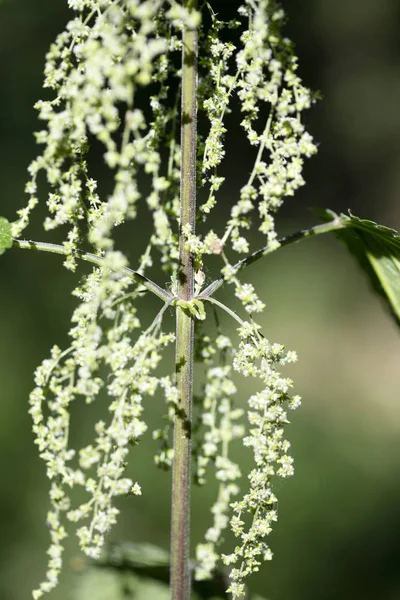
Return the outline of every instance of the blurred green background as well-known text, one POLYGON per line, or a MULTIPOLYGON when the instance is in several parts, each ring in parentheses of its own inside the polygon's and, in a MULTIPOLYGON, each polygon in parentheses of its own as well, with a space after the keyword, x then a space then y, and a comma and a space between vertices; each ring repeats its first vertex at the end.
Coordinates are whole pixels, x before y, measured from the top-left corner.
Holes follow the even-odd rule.
MULTIPOLYGON (((248 270, 248 280, 255 282, 268 307, 262 322, 267 336, 298 351, 300 362, 289 370, 304 401, 289 431, 296 463, 296 477, 279 485, 279 521, 270 541, 276 557, 251 581, 253 588, 271 600, 400 600, 400 401, 399 337, 396 328, 345 251, 334 239, 321 237, 285 249, 248 270)), ((301 74, 309 86, 321 90, 325 98, 307 114, 308 125, 319 144, 319 153, 306 167, 307 186, 293 199, 289 200, 280 218, 281 234, 315 222, 307 207, 321 206, 352 213, 400 229, 400 4, 399 0, 285 0, 283 4, 289 16, 287 34, 297 43, 301 74)), ((45 570, 47 492, 48 484, 32 438, 27 406, 33 371, 53 343, 66 344, 69 316, 76 302, 69 294, 78 277, 61 269, 61 258, 14 250, 0 259, 0 599, 26 600, 45 570)), ((23 192, 27 166, 36 153, 32 132, 37 126, 32 106, 40 95, 44 54, 54 37, 63 27, 68 15, 64 0, 11 0, 0 7, 0 128, 1 214, 11 219, 25 200, 23 192)), ((170 476, 152 467, 153 443, 148 435, 139 449, 132 451, 130 471, 142 484, 143 497, 122 500, 119 526, 109 535, 111 540, 150 541, 168 548, 170 476)), ((226 207, 247 174, 240 145, 235 156, 236 128, 229 141, 226 169, 232 178, 226 186, 226 207)), ((207 505, 213 501, 215 488, 193 491, 193 541, 199 541, 210 520, 207 505)), ((146 230, 147 225, 138 223, 123 230, 123 242, 130 251, 132 266, 145 241, 137 232, 146 230)), ((73 600, 77 577, 66 566, 61 585, 51 596, 55 600, 73 600)), ((76 422, 77 437, 87 435, 93 419, 82 412, 76 422)), ((51 239, 40 230, 40 210, 27 234, 30 238, 51 239)), ((148 400, 147 414, 154 422, 158 411, 158 397, 148 400)), ((231 14, 237 3, 218 1, 217 9, 231 14)), ((99 598, 88 585, 79 598, 99 598)), ((145 301, 144 309, 154 313, 156 305, 145 301)), ((69 557, 77 554, 75 542, 71 542, 69 557)), ((245 469, 249 457, 238 450, 245 469)), ((111 590, 105 598, 114 600, 111 590)))

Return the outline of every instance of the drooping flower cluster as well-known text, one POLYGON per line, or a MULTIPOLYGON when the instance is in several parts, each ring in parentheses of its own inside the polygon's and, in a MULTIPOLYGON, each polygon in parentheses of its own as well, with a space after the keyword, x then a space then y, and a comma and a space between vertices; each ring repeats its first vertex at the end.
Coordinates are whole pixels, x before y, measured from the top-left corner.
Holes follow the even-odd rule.
POLYGON ((132 0, 123 3, 113 0, 71 0, 67 3, 77 13, 51 47, 46 60, 44 87, 53 90, 54 100, 39 101, 36 106, 45 128, 36 133, 37 142, 45 147, 43 151, 31 164, 29 170, 31 178, 25 189, 30 197, 27 207, 19 211, 19 220, 13 224, 13 236, 18 237, 27 225, 30 212, 38 202, 38 175, 43 171, 51 190, 47 202, 49 214, 44 227, 48 230, 67 224, 69 229, 64 245, 67 251, 66 266, 74 271, 76 264, 75 249, 82 246, 87 236, 88 242, 99 252, 113 248, 113 229, 120 224, 137 216, 138 203, 142 195, 138 182, 140 173, 150 180, 150 193, 146 194, 148 207, 153 217, 154 231, 145 254, 145 266, 151 266, 153 246, 161 250, 163 264, 171 271, 177 258, 177 236, 173 235, 179 209, 179 173, 180 153, 177 138, 177 107, 169 104, 171 91, 179 98, 174 55, 181 50, 180 28, 188 20, 198 21, 198 13, 189 11, 174 1, 132 0), (97 181, 89 174, 88 151, 95 140, 104 148, 104 159, 114 178, 114 189, 106 199, 99 194, 97 181), (149 87, 147 111, 136 99, 149 87), (168 165, 163 167, 161 151, 166 144, 169 150, 168 165))
POLYGON ((140 485, 124 476, 126 461, 130 446, 139 440, 147 428, 142 419, 142 401, 145 396, 154 395, 160 382, 154 373, 162 357, 164 347, 174 341, 174 334, 161 332, 161 314, 146 331, 135 335, 141 324, 132 305, 136 293, 124 294, 129 281, 103 269, 94 271, 76 293, 82 301, 75 311, 72 319, 74 326, 70 332, 72 339, 71 347, 63 352, 55 346, 51 354, 36 371, 35 380, 36 386, 30 396, 30 411, 34 424, 34 430, 41 457, 47 464, 47 475, 52 482, 50 496, 52 506, 47 519, 52 542, 49 551, 50 559, 47 579, 33 595, 38 598, 56 585, 61 567, 62 541, 66 534, 63 523, 64 519, 74 522, 88 521, 88 525, 82 525, 77 532, 82 550, 89 556, 98 558, 106 534, 115 522, 119 511, 114 505, 114 498, 120 495, 141 493, 140 485), (111 400, 109 407, 110 421, 98 421, 95 427, 95 441, 76 452, 69 446, 70 404, 80 398, 90 405, 105 390, 111 400), (89 499, 76 508, 72 508, 68 490, 81 485, 89 495, 89 499), (105 328, 101 318, 111 324, 105 328), (109 374, 106 379, 103 374, 105 368, 109 374), (76 456, 78 465, 72 462, 76 456))
POLYGON ((244 580, 250 574, 258 570, 261 562, 272 558, 272 553, 265 539, 272 530, 272 523, 277 520, 276 499, 272 487, 272 482, 275 475, 285 478, 293 474, 293 459, 288 453, 291 443, 285 439, 284 426, 289 423, 287 410, 297 408, 301 403, 299 396, 290 397, 289 392, 293 384, 290 379, 282 377, 277 368, 298 360, 295 352, 285 352, 283 346, 277 343, 272 344, 258 332, 259 327, 246 322, 239 332, 242 339, 234 359, 233 365, 235 370, 246 377, 254 377, 262 381, 263 389, 251 396, 248 401, 248 411, 249 433, 243 440, 244 445, 253 451, 255 467, 248 476, 249 488, 242 500, 232 503, 233 515, 230 522, 233 533, 241 539, 241 544, 236 546, 233 553, 221 556, 224 564, 238 565, 230 571, 231 585, 229 590, 235 598, 243 596, 245 591, 244 580), (245 522, 250 518, 250 526, 245 522))
POLYGON ((209 183, 209 197, 200 209, 208 214, 216 202, 215 194, 224 182, 224 178, 218 175, 217 169, 226 154, 224 139, 224 118, 230 110, 236 95, 244 116, 241 124, 245 131, 249 142, 257 150, 253 167, 247 182, 240 191, 240 199, 231 207, 231 215, 221 241, 222 248, 231 239, 233 250, 239 253, 248 253, 249 243, 242 233, 251 226, 251 214, 256 208, 261 222, 258 229, 265 234, 270 245, 276 244, 273 214, 282 204, 285 197, 293 195, 304 182, 302 175, 303 157, 308 157, 316 152, 316 147, 301 121, 301 113, 312 105, 313 97, 309 90, 305 88, 296 72, 297 60, 290 41, 280 33, 280 24, 284 17, 283 11, 271 0, 248 0, 239 9, 239 17, 248 21, 248 26, 240 37, 240 46, 236 49, 231 42, 223 42, 217 34, 225 27, 238 28, 240 21, 224 23, 212 13, 212 26, 207 48, 209 53, 207 82, 200 103, 210 122, 210 130, 204 145, 204 151, 201 168, 203 174, 202 185, 209 183))
MULTIPOLYGON (((199 483, 204 484, 206 470, 212 461, 215 467, 215 475, 219 485, 218 497, 212 508, 214 522, 205 535, 205 542, 198 545, 196 553, 197 558, 196 579, 208 579, 221 558, 225 565, 237 565, 230 571, 231 585, 229 590, 235 598, 245 595, 245 580, 248 575, 258 570, 261 562, 272 558, 272 553, 265 539, 272 530, 271 523, 277 520, 276 504, 277 500, 273 492, 274 476, 286 478, 293 474, 293 459, 288 453, 291 444, 284 437, 284 426, 289 423, 287 411, 298 407, 301 403, 299 396, 290 397, 289 393, 293 384, 290 379, 282 377, 278 369, 297 360, 296 352, 285 352, 283 345, 270 342, 260 334, 260 326, 252 322, 245 322, 236 317, 241 323, 238 331, 241 340, 238 349, 234 351, 229 337, 220 335, 216 338, 216 347, 223 351, 223 364, 226 359, 226 352, 233 353, 233 366, 209 367, 207 371, 207 382, 202 394, 201 417, 204 429, 203 446, 197 456, 197 478, 199 483), (249 489, 240 501, 232 501, 239 493, 240 468, 229 457, 229 443, 236 438, 242 439, 244 446, 251 449, 254 457, 255 467, 249 475, 249 489), (263 388, 248 399, 248 433, 240 421, 243 409, 232 407, 237 390, 232 380, 231 368, 242 376, 255 378, 261 382, 263 388), (234 553, 220 556, 218 549, 228 524, 235 535, 241 538, 241 544, 236 546, 234 553)), ((216 353, 209 337, 203 349, 211 358, 209 362, 215 361, 216 353)))
MULTIPOLYGON (((201 238, 186 231, 187 245, 195 255, 200 269, 207 254, 220 254, 225 263, 222 271, 225 281, 234 286, 236 296, 248 314, 261 313, 265 307, 252 284, 242 282, 238 275, 239 268, 229 257, 229 251, 248 254, 251 250, 251 239, 245 234, 251 226, 254 213, 258 213, 260 231, 265 235, 269 251, 279 246, 273 217, 287 196, 292 196, 304 182, 302 175, 303 160, 316 152, 316 147, 301 121, 301 113, 312 105, 313 98, 296 73, 297 62, 291 43, 282 36, 280 29, 284 15, 274 2, 267 0, 247 0, 239 10, 239 20, 246 19, 248 24, 241 34, 238 48, 219 39, 218 33, 225 25, 212 13, 213 29, 208 42, 211 66, 204 91, 208 96, 201 104, 210 121, 209 135, 205 141, 201 170, 203 175, 202 184, 209 189, 207 201, 200 207, 204 221, 217 200, 218 192, 225 180, 217 173, 226 152, 224 141, 224 117, 234 106, 234 97, 238 98, 243 116, 241 123, 251 147, 255 148, 255 161, 248 179, 240 191, 240 197, 231 207, 225 230, 221 235, 213 230, 201 238)), ((197 547, 197 579, 208 578, 219 561, 218 545, 223 541, 223 532, 229 521, 231 530, 240 540, 233 553, 221 556, 225 565, 232 565, 230 591, 235 598, 244 596, 246 576, 258 570, 262 561, 272 559, 272 553, 265 540, 277 519, 276 498, 272 489, 274 477, 287 477, 293 474, 293 459, 288 453, 290 446, 284 435, 284 426, 289 423, 287 411, 301 405, 299 396, 289 397, 292 381, 280 375, 279 368, 298 359, 294 352, 285 352, 281 345, 271 343, 261 335, 259 326, 253 321, 249 323, 242 322, 239 330, 241 341, 233 359, 233 369, 242 376, 256 378, 263 388, 248 399, 248 432, 243 438, 244 445, 253 451, 255 466, 249 475, 249 488, 241 500, 232 501, 239 490, 237 481, 219 489, 217 501, 213 507, 214 525, 206 532, 206 541, 197 547)), ((212 460, 215 464, 217 480, 221 474, 219 449, 220 431, 215 425, 215 419, 206 413, 204 437, 209 440, 197 458, 202 473, 212 460)), ((215 389, 204 389, 203 410, 213 405, 215 389)), ((227 396, 222 395, 216 402, 216 406, 223 406, 227 396)), ((241 474, 229 465, 235 481, 241 474)), ((223 388, 224 375, 220 374, 219 391, 223 388)), ((240 26, 236 21, 228 25, 235 29, 240 26)), ((227 431, 233 432, 235 426, 230 422, 227 431)), ((232 311, 217 303, 239 321, 232 311)), ((212 300, 206 290, 204 300, 212 300)), ((214 347, 212 339, 207 347, 214 347)))
POLYGON ((142 418, 144 396, 162 392, 167 405, 165 426, 152 433, 161 446, 155 462, 163 468, 170 468, 174 458, 169 435, 179 399, 174 375, 157 375, 164 348, 174 341, 174 335, 161 330, 162 320, 169 305, 187 311, 193 319, 204 321, 206 301, 224 309, 240 323, 238 349, 222 328, 198 337, 197 357, 206 367, 194 434, 195 481, 203 485, 213 467, 219 491, 212 509, 212 523, 197 550, 196 578, 210 578, 219 561, 232 565, 230 591, 234 598, 243 596, 245 578, 273 555, 265 540, 277 518, 272 477, 289 477, 294 471, 284 430, 288 410, 299 406, 299 396, 289 397, 292 381, 281 376, 279 368, 296 360, 296 355, 267 340, 251 317, 265 308, 253 285, 241 281, 234 255, 252 252, 249 230, 255 220, 270 250, 278 247, 273 214, 303 183, 303 160, 317 150, 300 117, 313 101, 297 74, 297 61, 290 43, 280 32, 283 13, 273 0, 244 0, 236 19, 224 22, 207 2, 196 11, 184 0, 67 0, 75 14, 47 54, 44 87, 52 91, 54 98, 36 103, 44 128, 35 135, 43 150, 29 168, 31 178, 26 187, 30 199, 13 226, 13 237, 21 235, 38 200, 39 174, 44 173, 49 189, 45 230, 66 227, 65 266, 74 271, 78 258, 89 245, 100 263, 74 292, 80 301, 72 317, 71 345, 65 352, 56 347, 37 370, 30 405, 36 439, 51 482, 51 508, 48 517, 51 541, 47 579, 33 594, 36 599, 56 585, 61 566, 65 521, 77 523, 81 549, 89 556, 98 557, 105 535, 119 514, 113 500, 120 495, 141 493, 140 485, 124 476, 129 446, 142 436, 147 428, 142 418), (200 37, 198 113, 208 126, 207 135, 197 137, 197 146, 200 235, 187 225, 179 230, 181 148, 179 143, 181 74, 178 64, 184 26, 199 28, 200 37), (154 228, 135 267, 139 274, 158 263, 172 278, 171 290, 160 295, 166 302, 149 328, 143 332, 136 303, 144 288, 131 282, 126 256, 116 246, 115 227, 133 219, 147 206, 154 228), (229 204, 226 222, 220 231, 208 227, 211 212, 223 193, 222 163, 228 151, 225 144, 226 114, 238 110, 244 137, 255 160, 247 180, 229 204), (96 423, 94 441, 75 452, 69 445, 70 408, 79 398, 89 404, 104 394, 110 397, 109 419, 96 423), (220 256, 223 279, 231 285, 250 321, 246 323, 205 289, 206 256, 220 256), (175 296, 179 275, 179 236, 193 256, 195 271, 195 297, 187 301, 175 296), (245 493, 239 501, 241 471, 230 455, 232 443, 240 439, 253 454, 255 464, 245 493), (108 196, 93 175, 89 151, 92 146, 100 147, 113 184, 108 196), (241 407, 233 373, 257 379, 262 388, 241 407), (233 553, 220 556, 220 546, 228 526, 240 540, 233 553), (70 488, 80 485, 89 496, 79 507, 72 506, 70 488))
POLYGON ((234 440, 243 438, 245 429, 239 421, 243 415, 243 409, 235 408, 233 400, 237 390, 232 378, 232 366, 225 363, 232 354, 231 340, 227 336, 219 335, 215 341, 215 347, 208 338, 208 343, 202 344, 202 351, 212 357, 206 373, 206 382, 201 396, 200 413, 201 424, 204 432, 202 436, 201 448, 196 454, 196 480, 200 485, 204 485, 206 481, 206 471, 212 461, 215 467, 215 476, 218 482, 218 497, 211 509, 213 517, 213 524, 208 529, 205 535, 205 542, 198 545, 196 551, 197 564, 195 575, 198 580, 210 578, 220 558, 217 552, 217 545, 229 524, 230 505, 232 498, 238 494, 240 490, 237 481, 241 475, 239 466, 229 458, 229 445, 234 440), (214 362, 221 365, 214 366, 214 362))
POLYGON ((153 263, 153 248, 160 249, 165 267, 170 270, 177 260, 177 239, 172 232, 179 206, 179 146, 176 142, 176 111, 167 103, 170 81, 176 74, 172 55, 181 48, 180 31, 182 20, 196 17, 174 2, 128 0, 122 3, 114 0, 68 0, 75 15, 51 47, 47 56, 44 87, 54 92, 54 99, 37 102, 39 117, 46 126, 35 135, 43 150, 29 168, 31 179, 25 188, 31 198, 13 225, 13 237, 19 236, 28 223, 30 213, 38 201, 38 175, 44 171, 50 190, 47 201, 49 214, 44 223, 46 231, 65 225, 68 229, 64 244, 67 268, 74 270, 78 254, 88 243, 101 260, 101 269, 95 269, 75 292, 80 302, 72 317, 71 347, 63 352, 56 347, 36 372, 36 385, 30 400, 36 441, 52 482, 50 495, 52 507, 47 519, 52 542, 47 580, 33 593, 36 599, 56 585, 61 565, 62 541, 66 534, 62 519, 75 522, 88 521, 77 530, 81 548, 88 556, 98 556, 106 533, 115 521, 118 511, 114 504, 115 495, 140 492, 140 485, 123 477, 129 446, 141 437, 147 427, 141 417, 143 396, 154 394, 160 382, 154 374, 165 346, 174 341, 174 335, 161 332, 161 314, 147 332, 140 334, 141 324, 136 314, 135 302, 143 289, 136 286, 133 292, 127 288, 133 283, 126 271, 127 261, 123 253, 115 249, 115 227, 136 217, 142 192, 137 181, 141 172, 152 188, 146 202, 154 220, 154 233, 136 267, 141 273, 153 263), (110 398, 110 422, 97 422, 94 442, 76 452, 69 447, 70 404, 81 398, 90 403, 106 392, 110 398), (111 193, 105 198, 90 171, 89 150, 93 142, 100 144, 114 183, 111 193), (68 488, 82 485, 89 495, 87 502, 76 508, 70 506, 68 488), (163 168, 160 145, 167 139, 171 150, 168 168, 163 168), (140 108, 136 98, 148 88, 148 111, 140 108))

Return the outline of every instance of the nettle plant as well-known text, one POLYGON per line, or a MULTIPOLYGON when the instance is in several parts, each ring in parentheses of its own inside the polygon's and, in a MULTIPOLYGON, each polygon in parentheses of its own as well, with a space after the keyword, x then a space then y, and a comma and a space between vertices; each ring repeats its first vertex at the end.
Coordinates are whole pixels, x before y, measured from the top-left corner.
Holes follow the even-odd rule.
POLYGON ((253 286, 242 279, 248 266, 287 244, 333 230, 349 246, 395 314, 400 317, 399 237, 395 231, 352 216, 320 211, 323 223, 279 240, 274 225, 274 214, 303 184, 303 162, 317 149, 301 118, 315 98, 297 75, 297 60, 291 42, 282 34, 283 11, 273 0, 243 0, 234 20, 224 21, 211 2, 163 0, 68 0, 72 18, 47 53, 44 86, 52 96, 36 104, 43 127, 35 136, 43 151, 29 166, 28 202, 13 223, 0 218, 0 253, 11 247, 63 254, 65 268, 74 271, 79 260, 94 264, 73 292, 79 301, 73 314, 69 348, 55 347, 37 369, 29 408, 40 456, 46 463, 51 505, 47 518, 51 541, 46 579, 32 595, 36 600, 57 585, 61 567, 66 521, 76 523, 80 548, 89 557, 99 559, 106 534, 117 521, 116 497, 143 494, 139 483, 124 476, 129 450, 146 433, 142 404, 157 392, 164 394, 167 426, 152 433, 159 444, 156 465, 173 470, 170 565, 170 593, 173 600, 188 600, 192 580, 212 579, 221 565, 229 565, 225 596, 244 597, 247 578, 273 556, 267 540, 277 518, 276 497, 272 488, 274 479, 293 475, 293 462, 286 434, 289 412, 302 404, 284 368, 298 357, 264 335, 257 320, 265 307, 253 286), (253 168, 234 198, 226 198, 221 166, 227 154, 225 116, 232 111, 239 113, 248 155, 254 156, 253 168), (211 470, 219 485, 209 524, 193 562, 189 561, 190 491, 193 482, 202 486, 211 470), (109 396, 109 419, 96 423, 92 443, 78 450, 69 446, 70 406, 73 402, 93 403, 104 393, 109 396), (148 210, 154 227, 133 271, 114 238, 118 225, 136 220, 137 228, 148 210), (42 173, 48 213, 43 225, 47 232, 61 227, 66 239, 62 245, 21 240, 32 211, 39 202, 38 179, 42 173), (113 179, 113 190, 104 197, 89 169, 93 148, 102 148, 105 165, 113 179), (144 329, 136 300, 145 292, 161 300, 161 308, 148 329, 144 329), (257 380, 259 390, 248 398, 246 411, 237 406, 234 373, 257 380), (231 446, 235 440, 251 451, 255 463, 246 477, 231 457, 231 446), (237 324, 233 339, 218 323, 205 333, 202 322, 222 310, 237 324), (223 284, 231 288, 243 307, 239 314, 214 297, 223 284), (194 361, 199 361, 205 374, 200 401, 193 403, 194 361), (175 370, 160 377, 158 366, 171 345, 175 345, 175 370), (220 261, 220 277, 207 283, 205 273, 211 254, 220 261), (213 212, 218 202, 226 214, 226 224, 213 229, 213 212), (146 277, 146 270, 160 266, 160 280, 171 279, 167 288, 146 277), (227 553, 221 553, 221 544, 229 528, 238 541, 227 553), (70 498, 73 487, 82 487, 88 499, 75 507, 70 498), (251 244, 253 227, 265 236, 264 246, 256 251, 251 244), (171 311, 176 314, 176 330, 171 332, 171 311))

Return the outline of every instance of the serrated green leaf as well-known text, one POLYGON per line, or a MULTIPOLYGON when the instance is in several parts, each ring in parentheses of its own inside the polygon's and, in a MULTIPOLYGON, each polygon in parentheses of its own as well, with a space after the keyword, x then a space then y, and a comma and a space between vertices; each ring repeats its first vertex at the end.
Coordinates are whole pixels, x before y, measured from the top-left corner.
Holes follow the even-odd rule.
POLYGON ((12 239, 11 225, 7 219, 0 217, 0 255, 4 253, 8 249, 12 247, 13 240, 12 239))
POLYGON ((75 600, 89 600, 96 597, 96 600, 109 600, 110 597, 114 600, 123 600, 123 596, 121 591, 122 587, 119 574, 110 570, 99 571, 94 569, 89 569, 81 573, 77 574, 73 583, 73 594, 70 596, 75 600))
POLYGON ((164 549, 152 544, 144 543, 139 544, 131 542, 119 542, 121 543, 109 544, 102 556, 100 560, 100 564, 120 567, 123 565, 127 567, 143 568, 156 567, 167 567, 169 570, 169 553, 164 549))
POLYGON ((118 571, 114 569, 100 569, 90 568, 76 575, 74 582, 74 588, 71 599, 76 600, 127 600, 130 598, 135 598, 135 600, 152 600, 156 598, 159 600, 169 600, 170 594, 168 585, 151 579, 139 577, 130 572, 118 571))
MULTIPOLYGON (((149 544, 140 544, 125 542, 109 545, 100 559, 93 564, 93 566, 102 569, 114 569, 118 572, 132 573, 141 580, 144 578, 148 580, 169 586, 170 569, 168 552, 156 546, 149 544)), ((217 572, 211 580, 203 581, 193 581, 193 600, 226 600, 229 596, 225 591, 228 586, 228 582, 224 572, 217 572)))
MULTIPOLYGON (((139 544, 131 542, 119 542, 107 546, 104 550, 100 559, 95 561, 89 561, 86 568, 76 575, 76 582, 73 600, 87 600, 109 598, 120 600, 133 596, 139 600, 147 600, 169 598, 169 578, 170 574, 169 553, 165 550, 154 545, 145 543, 139 544)), ((192 589, 191 600, 227 600, 230 595, 226 593, 229 583, 225 572, 219 569, 209 581, 192 581, 192 589)), ((249 591, 245 597, 249 600, 267 600, 258 594, 254 594, 249 591)))
POLYGON ((336 231, 335 235, 344 242, 368 277, 373 289, 384 299, 385 303, 398 325, 400 325, 400 236, 397 231, 369 220, 359 218, 351 214, 347 215, 341 214, 339 218, 332 210, 318 211, 321 218, 328 222, 338 217, 342 223, 344 228, 336 231))

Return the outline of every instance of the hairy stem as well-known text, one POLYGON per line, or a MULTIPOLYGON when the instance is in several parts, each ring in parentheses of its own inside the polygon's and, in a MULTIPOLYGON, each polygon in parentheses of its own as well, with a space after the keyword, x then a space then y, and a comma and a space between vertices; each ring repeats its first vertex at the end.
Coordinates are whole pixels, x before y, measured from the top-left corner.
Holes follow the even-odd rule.
MULTIPOLYGON (((173 295, 159 286, 155 283, 140 273, 125 266, 123 273, 132 279, 132 280, 141 285, 161 299, 167 302, 173 299, 173 295)), ((13 240, 13 247, 38 251, 41 251, 53 253, 61 255, 67 255, 67 252, 64 246, 56 244, 23 240, 13 240)), ((78 250, 74 250, 74 256, 84 261, 89 262, 101 268, 104 268, 104 257, 78 250)))
MULTIPOLYGON (((176 379, 178 391, 178 403, 174 423, 174 452, 172 494, 171 535, 171 600, 189 600, 191 587, 189 562, 190 554, 190 496, 191 474, 191 435, 193 380, 193 343, 194 333, 193 318, 177 304, 176 309, 176 379)), ((180 221, 180 265, 178 281, 178 297, 187 302, 193 298, 194 288, 194 272, 193 257, 186 247, 182 228, 189 225, 194 234, 196 205, 196 146, 197 126, 196 103, 197 81, 197 30, 185 27, 183 33, 181 115, 181 176, 180 221)), ((185 0, 185 5, 188 10, 195 10, 196 0, 185 0)))
MULTIPOLYGON (((261 258, 268 255, 282 247, 307 238, 345 228, 350 225, 338 217, 329 222, 296 232, 279 240, 279 246, 266 246, 254 252, 236 263, 233 267, 235 274, 252 264, 261 258)), ((222 286, 225 280, 224 277, 220 277, 213 282, 201 292, 199 298, 203 298, 211 296, 222 286)))

